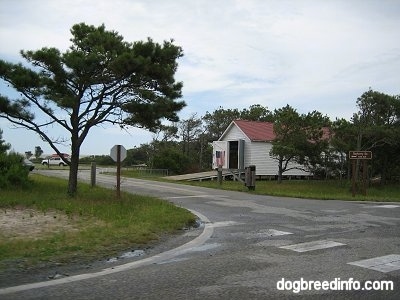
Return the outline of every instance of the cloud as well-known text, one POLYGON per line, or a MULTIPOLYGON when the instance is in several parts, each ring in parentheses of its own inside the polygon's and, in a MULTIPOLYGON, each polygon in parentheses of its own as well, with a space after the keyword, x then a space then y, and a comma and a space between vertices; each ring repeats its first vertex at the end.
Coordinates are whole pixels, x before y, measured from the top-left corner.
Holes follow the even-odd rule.
POLYGON ((400 2, 388 0, 347 1, 343 0, 327 1, 304 0, 300 1, 272 0, 204 0, 138 1, 118 0, 111 1, 69 0, 50 1, 42 0, 1 0, 0 5, 0 37, 3 42, 0 51, 0 57, 17 61, 19 49, 35 49, 45 46, 54 46, 61 49, 69 48, 70 29, 73 24, 80 22, 96 25, 105 24, 108 29, 116 30, 128 41, 142 40, 151 37, 157 42, 172 39, 183 48, 185 56, 179 60, 177 79, 184 82, 184 98, 188 105, 181 113, 182 119, 196 111, 200 115, 222 106, 226 108, 243 108, 255 103, 267 106, 272 110, 288 104, 305 112, 316 109, 332 118, 344 116, 348 118, 354 113, 356 99, 370 87, 385 93, 398 94, 400 58, 400 41, 398 37, 400 2))

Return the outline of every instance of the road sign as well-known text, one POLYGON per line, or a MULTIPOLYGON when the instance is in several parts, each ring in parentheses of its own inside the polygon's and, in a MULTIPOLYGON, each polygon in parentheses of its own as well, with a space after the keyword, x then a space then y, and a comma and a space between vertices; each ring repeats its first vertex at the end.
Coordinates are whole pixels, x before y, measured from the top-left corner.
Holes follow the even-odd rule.
POLYGON ((370 151, 350 151, 349 154, 349 158, 352 159, 372 159, 372 152, 370 151))
POLYGON ((121 145, 115 145, 111 148, 110 153, 110 157, 115 161, 119 160, 118 159, 118 148, 120 148, 120 161, 123 161, 127 156, 127 150, 121 145))
POLYGON ((363 160, 362 168, 363 172, 362 180, 363 184, 362 193, 366 197, 368 170, 367 160, 371 160, 372 158, 372 152, 370 151, 349 151, 349 158, 352 162, 352 196, 355 197, 356 189, 356 172, 358 175, 358 171, 359 165, 358 160, 363 160))
POLYGON ((117 198, 120 199, 120 195, 121 173, 121 161, 122 161, 126 158, 127 154, 127 152, 125 148, 121 145, 115 145, 111 148, 110 153, 110 155, 113 160, 117 162, 117 182, 116 186, 117 198))

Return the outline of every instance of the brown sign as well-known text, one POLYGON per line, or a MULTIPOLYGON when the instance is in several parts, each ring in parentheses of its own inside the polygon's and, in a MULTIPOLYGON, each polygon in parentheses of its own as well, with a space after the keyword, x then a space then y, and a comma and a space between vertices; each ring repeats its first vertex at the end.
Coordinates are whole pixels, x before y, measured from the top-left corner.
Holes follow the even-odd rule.
POLYGON ((372 152, 370 151, 350 151, 349 154, 349 158, 352 159, 372 159, 372 152))

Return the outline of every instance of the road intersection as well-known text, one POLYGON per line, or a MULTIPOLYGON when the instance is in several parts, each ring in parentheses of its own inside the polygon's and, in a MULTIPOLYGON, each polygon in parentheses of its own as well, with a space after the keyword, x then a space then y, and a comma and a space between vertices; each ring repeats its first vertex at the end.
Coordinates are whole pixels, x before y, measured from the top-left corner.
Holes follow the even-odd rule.
MULTIPOLYGON (((124 178, 121 183, 121 189, 128 192, 156 196, 191 210, 197 214, 202 223, 190 241, 179 247, 174 247, 156 255, 145 255, 138 259, 113 267, 59 279, 0 289, 0 299, 204 299, 237 299, 316 298, 341 299, 355 297, 370 299, 400 299, 400 205, 393 203, 384 203, 310 200, 263 196, 238 192, 218 190, 161 182, 124 178), (364 283, 373 282, 377 288, 380 282, 393 282, 394 291, 381 290, 367 291, 364 283), (357 286, 342 285, 341 290, 332 290, 342 283, 350 280, 360 282, 359 290, 354 290, 357 286), (329 289, 315 285, 315 281, 330 283, 329 289), (293 283, 297 283, 303 290, 295 292, 293 283)), ((97 184, 111 188, 115 185, 115 177, 97 174, 97 184)), ((41 171, 52 176, 67 176, 66 171, 41 171)), ((79 175, 81 180, 89 181, 89 172, 81 171, 79 175)))

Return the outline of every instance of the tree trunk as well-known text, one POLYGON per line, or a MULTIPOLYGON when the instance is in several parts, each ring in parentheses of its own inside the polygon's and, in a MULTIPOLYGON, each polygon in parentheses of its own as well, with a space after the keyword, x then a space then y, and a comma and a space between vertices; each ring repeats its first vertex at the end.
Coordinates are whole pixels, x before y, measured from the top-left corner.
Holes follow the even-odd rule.
POLYGON ((341 182, 343 179, 343 175, 344 169, 345 157, 341 151, 340 156, 340 172, 339 177, 341 182))
POLYGON ((278 162, 278 184, 282 183, 283 166, 283 160, 281 157, 278 162))
POLYGON ((199 168, 201 172, 203 169, 203 139, 204 138, 200 137, 200 151, 199 164, 199 168))
POLYGON ((77 146, 77 142, 72 139, 71 140, 71 152, 70 170, 69 174, 68 191, 67 191, 69 196, 73 197, 76 195, 77 191, 78 176, 79 156, 80 149, 78 145, 77 146))

